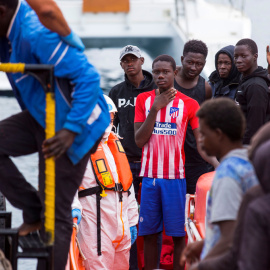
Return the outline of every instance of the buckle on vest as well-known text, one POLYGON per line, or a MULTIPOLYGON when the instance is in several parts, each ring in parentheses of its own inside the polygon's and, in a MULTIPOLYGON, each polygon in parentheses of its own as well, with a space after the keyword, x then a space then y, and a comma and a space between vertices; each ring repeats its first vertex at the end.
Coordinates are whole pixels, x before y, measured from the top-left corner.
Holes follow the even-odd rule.
POLYGON ((121 183, 115 183, 115 191, 118 192, 122 192, 123 191, 123 187, 121 183))

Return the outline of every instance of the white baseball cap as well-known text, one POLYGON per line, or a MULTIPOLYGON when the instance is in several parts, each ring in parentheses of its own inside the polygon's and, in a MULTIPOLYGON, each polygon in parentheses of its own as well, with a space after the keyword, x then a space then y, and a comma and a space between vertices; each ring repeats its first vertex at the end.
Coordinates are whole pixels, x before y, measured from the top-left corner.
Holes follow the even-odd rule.
POLYGON ((141 56, 141 52, 140 49, 136 46, 130 45, 126 45, 128 46, 123 47, 120 52, 120 62, 124 56, 128 54, 132 54, 136 56, 138 58, 142 57, 141 56))
POLYGON ((113 112, 117 112, 117 109, 114 103, 110 97, 104 94, 103 95, 104 97, 108 106, 108 109, 110 113, 113 112))

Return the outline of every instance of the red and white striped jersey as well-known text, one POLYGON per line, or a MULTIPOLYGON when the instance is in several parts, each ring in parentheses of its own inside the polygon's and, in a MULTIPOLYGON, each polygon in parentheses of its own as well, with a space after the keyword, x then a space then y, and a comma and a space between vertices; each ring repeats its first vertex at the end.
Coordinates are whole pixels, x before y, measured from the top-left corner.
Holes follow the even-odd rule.
MULTIPOLYGON (((199 105, 196 101, 181 93, 177 92, 174 100, 170 102, 167 106, 161 109, 157 114, 155 125, 151 136, 148 142, 144 145, 142 153, 141 171, 140 176, 152 178, 175 179, 180 179, 185 178, 184 164, 185 164, 184 144, 188 122, 190 122, 192 129, 198 128, 199 124, 196 115, 199 105)), ((153 91, 142 93, 137 97, 135 109, 135 122, 144 122, 146 119, 154 102, 155 96, 155 89, 153 91)))

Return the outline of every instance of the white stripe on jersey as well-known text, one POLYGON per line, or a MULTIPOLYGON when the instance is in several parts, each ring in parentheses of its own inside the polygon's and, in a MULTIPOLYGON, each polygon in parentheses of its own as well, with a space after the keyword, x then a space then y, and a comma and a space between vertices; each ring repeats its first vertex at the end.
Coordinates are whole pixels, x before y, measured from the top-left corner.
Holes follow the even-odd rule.
MULTIPOLYGON (((175 177, 175 155, 173 154, 172 155, 170 154, 169 163, 169 177, 170 179, 174 179, 175 177)), ((175 147, 173 147, 174 145, 169 141, 172 139, 171 136, 165 136, 164 139, 168 141, 168 150, 166 148, 166 151, 170 151, 169 153, 175 153, 175 147)), ((170 109, 173 105, 173 101, 169 103, 169 107, 167 104, 166 111, 165 122, 171 122, 170 109)), ((164 158, 164 154, 162 158, 163 160, 164 158)), ((163 171, 163 166, 162 169, 163 171)))
MULTIPOLYGON (((180 130, 181 128, 181 124, 183 125, 182 121, 183 117, 184 109, 184 104, 183 100, 179 99, 179 103, 178 105, 179 111, 179 115, 176 120, 177 124, 179 130, 178 131, 179 136, 180 134, 180 138, 183 138, 184 134, 184 130, 180 130)), ((184 143, 184 141, 183 140, 179 140, 180 154, 179 163, 180 173, 180 177, 181 179, 184 178, 184 165, 183 158, 181 150, 184 143)), ((187 126, 187 123, 186 124, 187 126)))
MULTIPOLYGON (((161 146, 160 148, 160 141, 157 143, 158 145, 153 146, 158 148, 158 152, 157 163, 158 161, 157 174, 159 175, 163 175, 164 155, 164 150, 161 146)), ((161 115, 159 110, 156 118, 157 123, 158 122, 161 122, 161 115)))
MULTIPOLYGON (((153 167, 153 143, 151 142, 149 142, 149 151, 148 149, 150 156, 149 161, 148 172, 148 176, 149 178, 153 178, 153 169, 152 171, 153 167)), ((147 153, 146 151, 145 159, 147 159, 147 153)))
MULTIPOLYGON (((153 141, 149 141, 149 152, 150 156, 149 160, 148 175, 150 178, 153 178, 153 154, 154 148, 158 147, 159 149, 158 145, 154 144, 154 142, 153 141)), ((160 122, 160 112, 159 110, 156 117, 156 121, 160 122)), ((146 151, 145 159, 147 159, 147 153, 146 151)))
POLYGON ((145 157, 145 153, 149 152, 148 151, 148 144, 145 144, 143 148, 142 155, 142 160, 141 167, 140 176, 144 176, 145 172, 147 158, 145 157))

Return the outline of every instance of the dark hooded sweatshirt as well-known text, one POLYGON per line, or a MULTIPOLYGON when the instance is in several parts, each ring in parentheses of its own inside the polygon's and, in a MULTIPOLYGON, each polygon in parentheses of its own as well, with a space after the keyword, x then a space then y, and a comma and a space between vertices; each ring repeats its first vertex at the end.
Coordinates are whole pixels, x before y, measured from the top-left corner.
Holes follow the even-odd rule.
POLYGON ((212 89, 212 94, 213 98, 222 97, 228 97, 232 99, 235 99, 236 91, 240 81, 241 74, 237 69, 234 63, 234 46, 230 45, 223 48, 216 53, 215 58, 215 64, 216 70, 212 72, 210 76, 209 77, 209 83, 212 89), (228 77, 226 78, 220 78, 218 70, 218 58, 220 54, 224 54, 228 55, 231 60, 232 64, 230 72, 228 77))
POLYGON ((118 111, 115 118, 114 123, 116 127, 119 125, 119 135, 123 138, 121 142, 125 150, 129 162, 137 161, 141 160, 142 149, 138 148, 135 142, 134 131, 134 127, 135 105, 136 99, 139 94, 145 92, 150 91, 156 88, 153 79, 152 74, 148 72, 143 70, 144 79, 138 88, 132 85, 125 73, 125 81, 118 84, 111 89, 108 96, 112 99, 116 106, 118 111))
POLYGON ((236 100, 239 104, 246 118, 246 128, 243 140, 243 144, 249 144, 252 136, 257 132, 259 128, 267 122, 270 118, 270 106, 269 89, 270 81, 268 77, 268 71, 262 68, 263 67, 258 67, 253 73, 241 79, 238 89, 237 88, 236 100))

